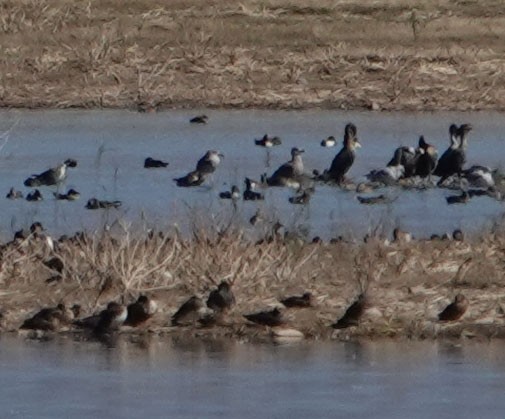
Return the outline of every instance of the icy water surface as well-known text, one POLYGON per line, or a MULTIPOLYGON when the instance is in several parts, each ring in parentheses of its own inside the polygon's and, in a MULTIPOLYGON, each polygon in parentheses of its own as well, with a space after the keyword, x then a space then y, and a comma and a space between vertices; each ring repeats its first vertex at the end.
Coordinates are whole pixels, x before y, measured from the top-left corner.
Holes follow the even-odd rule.
POLYGON ((446 205, 445 197, 454 192, 437 189, 415 192, 391 188, 378 191, 396 199, 391 205, 365 206, 356 201, 356 194, 320 184, 308 206, 294 206, 287 202, 293 191, 286 188, 269 188, 264 203, 240 202, 235 212, 230 202, 217 199, 218 193, 235 184, 242 188, 245 175, 259 180, 261 173, 270 173, 290 158, 291 146, 303 147, 306 170, 327 168, 340 148, 344 127, 347 122, 355 122, 362 146, 348 175, 358 183, 372 169, 383 168, 398 145, 415 146, 420 134, 437 147, 440 155, 448 146, 448 127, 450 123, 471 123, 475 129, 470 133, 467 165, 481 164, 496 168, 505 162, 504 144, 505 121, 499 113, 368 113, 314 110, 304 111, 205 110, 211 119, 208 125, 191 125, 187 120, 202 111, 170 111, 153 114, 140 114, 127 111, 4 111, 0 112, 0 129, 3 133, 15 124, 14 128, 0 139, 0 193, 5 194, 12 185, 26 193, 23 182, 28 176, 54 166, 70 156, 79 162, 77 169, 69 169, 67 180, 61 189, 75 188, 82 194, 79 202, 56 201, 52 196, 54 188, 41 187, 45 200, 37 203, 0 198, 0 235, 5 238, 39 220, 54 234, 71 233, 82 229, 93 230, 115 222, 132 223, 141 228, 164 228, 176 224, 185 230, 189 226, 214 222, 225 224, 232 220, 252 232, 248 221, 258 208, 271 220, 278 219, 289 229, 302 230, 309 237, 319 235, 326 239, 340 235, 359 237, 382 224, 388 232, 396 225, 423 237, 460 228, 470 232, 489 228, 503 213, 503 204, 487 197, 475 198, 467 205, 446 205), (226 157, 212 178, 204 185, 194 188, 178 188, 172 180, 194 169, 197 161, 208 149, 219 149, 226 157), (121 210, 90 211, 83 208, 90 197, 123 201, 121 210), (281 136, 283 144, 268 151, 254 145, 253 140, 265 134, 281 136), (169 168, 150 170, 143 169, 143 160, 149 156, 169 161, 169 168), (322 148, 318 143, 329 135, 335 135, 340 141, 336 148, 322 148))
POLYGON ((502 342, 457 345, 449 342, 354 342, 300 343, 286 346, 242 344, 231 341, 157 340, 135 344, 119 342, 115 348, 109 348, 90 342, 73 342, 69 339, 45 342, 29 341, 3 336, 0 342, 0 414, 2 418, 108 418, 169 417, 174 419, 213 418, 349 418, 502 418, 505 405, 502 386, 505 381, 505 358, 502 342))

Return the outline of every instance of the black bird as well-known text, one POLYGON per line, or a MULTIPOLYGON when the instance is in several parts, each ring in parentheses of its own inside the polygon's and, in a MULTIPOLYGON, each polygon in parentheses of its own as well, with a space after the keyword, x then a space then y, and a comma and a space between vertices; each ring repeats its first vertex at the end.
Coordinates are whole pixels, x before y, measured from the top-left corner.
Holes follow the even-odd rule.
POLYGON ((144 168, 162 168, 167 167, 169 163, 161 160, 157 160, 150 157, 149 157, 145 159, 144 164, 144 168))
POLYGON ((150 319, 155 313, 157 309, 157 305, 155 301, 151 299, 144 295, 138 297, 137 301, 127 306, 127 316, 124 325, 135 327, 140 325, 150 319))
POLYGON ((216 169, 224 155, 214 150, 209 150, 198 162, 196 168, 197 171, 205 175, 213 173, 216 169))
POLYGON ((365 176, 369 181, 386 185, 395 185, 399 179, 405 177, 405 172, 406 170, 404 164, 408 165, 410 171, 413 171, 415 155, 415 150, 408 147, 400 147, 396 149, 393 157, 384 169, 373 170, 365 176))
POLYGON ((365 293, 359 295, 356 301, 354 301, 344 314, 336 323, 332 324, 332 327, 336 329, 340 329, 358 325, 361 318, 367 307, 368 302, 365 293))
POLYGON ((115 330, 119 328, 123 324, 127 317, 128 312, 126 307, 118 303, 110 302, 105 310, 102 311, 99 315, 99 319, 96 325, 92 331, 96 334, 105 334, 115 330))
POLYGON ((90 198, 92 199, 89 199, 85 207, 87 209, 93 210, 97 209, 101 209, 118 208, 122 205, 122 202, 117 200, 115 201, 99 200, 95 198, 90 198))
POLYGON ((43 197, 41 193, 38 189, 35 189, 35 190, 31 192, 26 196, 26 200, 31 202, 35 202, 43 200, 43 197))
POLYGON ((439 313, 438 317, 439 321, 454 321, 460 319, 466 311, 468 307, 469 303, 465 296, 461 294, 457 294, 453 302, 448 305, 443 311, 439 313))
POLYGON ((283 324, 284 322, 283 318, 282 313, 277 307, 272 310, 268 311, 264 311, 248 314, 243 315, 243 317, 252 322, 261 325, 272 327, 279 326, 283 324))
POLYGON ((270 137, 266 134, 260 139, 255 139, 255 145, 270 148, 274 146, 281 145, 281 142, 282 143, 280 138, 276 136, 272 137, 270 137))
POLYGON ((461 175, 466 159, 467 134, 471 131, 472 127, 470 124, 463 124, 458 128, 455 124, 451 124, 449 131, 451 144, 449 148, 445 151, 439 160, 433 174, 440 177, 438 184, 440 186, 449 177, 453 175, 461 175))
POLYGON ((294 185, 298 183, 297 179, 303 174, 304 168, 302 159, 301 155, 305 150, 295 147, 291 149, 291 160, 285 163, 278 168, 266 181, 269 186, 290 186, 294 185))
POLYGON ((470 201, 470 196, 468 192, 466 191, 461 191, 461 195, 454 195, 446 197, 446 200, 448 204, 464 204, 470 201))
POLYGON ((66 194, 54 193, 55 198, 58 200, 63 200, 74 201, 79 199, 80 197, 80 193, 74 189, 69 189, 67 193, 66 194))
POLYGON ((62 260, 58 257, 52 257, 51 259, 41 262, 48 268, 61 274, 64 268, 64 264, 62 260))
POLYGON ((11 199, 12 200, 20 198, 23 198, 23 193, 20 191, 15 190, 12 186, 6 196, 7 199, 11 199))
POLYGON ((199 115, 192 118, 191 118, 189 122, 195 124, 206 124, 208 121, 208 116, 204 115, 199 115))
POLYGON ((260 192, 256 192, 255 190, 257 183, 258 182, 253 181, 249 178, 246 177, 244 183, 245 181, 246 188, 244 192, 243 193, 243 199, 246 200, 256 201, 257 200, 263 200, 264 196, 260 192))
POLYGON ((293 296, 278 300, 284 305, 284 306, 289 308, 300 307, 302 308, 307 307, 311 307, 312 305, 312 294, 309 292, 305 292, 303 295, 299 296, 293 296))
POLYGON ((407 178, 414 176, 415 172, 416 163, 418 156, 418 154, 414 148, 410 147, 403 146, 397 148, 394 153, 392 158, 385 167, 394 167, 403 166, 403 173, 396 180, 400 177, 407 178))
POLYGON ((423 178, 430 177, 434 170, 437 164, 438 155, 435 147, 425 141, 424 136, 420 136, 419 141, 419 147, 418 149, 420 152, 415 163, 415 172, 414 174, 423 178))
POLYGON ((179 187, 187 187, 198 186, 202 184, 205 180, 205 176, 201 173, 199 171, 195 170, 182 177, 173 179, 179 187))
POLYGON ((225 311, 235 304, 235 298, 233 293, 231 289, 231 285, 225 281, 221 281, 217 289, 213 290, 209 295, 207 302, 208 307, 215 311, 225 311))
POLYGON ((349 123, 345 127, 343 147, 335 157, 332 162, 329 170, 323 174, 323 180, 332 180, 340 184, 344 181, 345 175, 351 167, 355 158, 355 149, 361 147, 361 145, 356 137, 357 133, 356 125, 349 123))
POLYGON ((382 194, 377 196, 367 197, 357 196, 358 201, 362 204, 368 205, 381 204, 388 204, 392 202, 393 200, 385 195, 382 194))
POLYGON ((230 191, 221 192, 218 196, 222 199, 227 199, 238 200, 240 197, 240 192, 239 188, 235 185, 233 185, 230 191))
POLYGON ((199 316, 199 311, 204 308, 204 304, 201 298, 193 296, 186 300, 172 317, 171 320, 173 326, 179 326, 188 323, 195 323, 199 316))

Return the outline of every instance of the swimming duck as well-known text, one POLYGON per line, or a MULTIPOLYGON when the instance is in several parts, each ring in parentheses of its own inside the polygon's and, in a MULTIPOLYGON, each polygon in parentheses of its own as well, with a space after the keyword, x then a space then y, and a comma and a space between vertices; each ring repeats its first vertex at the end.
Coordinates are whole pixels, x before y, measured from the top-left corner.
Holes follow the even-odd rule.
POLYGON ((464 124, 459 127, 452 123, 449 129, 450 141, 450 146, 443 154, 439 160, 433 174, 440 177, 438 184, 439 186, 443 184, 446 179, 454 174, 459 175, 462 173, 463 167, 466 161, 466 156, 467 136, 473 127, 469 124, 464 124))
POLYGON ((31 192, 26 196, 26 200, 31 202, 35 202, 43 200, 43 197, 41 193, 38 189, 35 189, 35 190, 31 192))
POLYGON ((215 311, 225 311, 235 304, 235 298, 233 293, 231 289, 231 284, 225 281, 221 281, 217 288, 210 293, 206 303, 208 307, 215 311))
POLYGON ((424 136, 420 136, 418 146, 419 153, 415 163, 415 172, 414 174, 422 178, 430 177, 434 171, 437 164, 438 155, 437 151, 435 147, 425 141, 424 136))
POLYGON ((294 186, 294 184, 299 185, 298 178, 303 174, 304 168, 302 159, 301 155, 305 150, 294 147, 291 151, 291 160, 285 163, 278 168, 273 174, 273 175, 266 179, 267 184, 270 186, 294 186))
POLYGON ((461 294, 457 294, 453 302, 448 305, 443 311, 439 313, 438 318, 439 321, 454 321, 460 319, 466 311, 469 305, 469 303, 465 296, 461 294))
POLYGON ((221 192, 218 196, 222 199, 227 199, 238 200, 240 197, 240 192, 239 188, 235 185, 233 185, 230 191, 221 192))
POLYGON ((16 199, 23 198, 23 193, 20 191, 15 190, 12 186, 6 196, 7 199, 11 199, 12 200, 16 199))
POLYGON ((24 181, 24 185, 28 187, 49 186, 58 185, 65 179, 66 175, 66 171, 67 167, 77 167, 77 162, 73 159, 66 159, 63 163, 59 165, 54 168, 49 169, 37 175, 33 175, 24 181))
POLYGON ((377 196, 367 197, 357 196, 357 200, 362 204, 368 205, 381 204, 388 204, 394 201, 390 198, 385 195, 382 194, 377 196))
POLYGON ((282 143, 280 138, 276 136, 274 137, 270 137, 266 134, 260 139, 255 139, 255 145, 269 148, 280 145, 282 143))
POLYGON ((196 322, 199 317, 199 312, 204 308, 204 304, 201 298, 196 296, 192 296, 182 304, 178 310, 174 314, 171 319, 172 326, 180 326, 188 323, 193 324, 196 322))
POLYGON ((69 189, 67 193, 65 194, 56 193, 56 192, 53 194, 57 200, 63 200, 74 201, 79 199, 80 197, 80 193, 74 189, 69 189))
POLYGON ((122 202, 117 200, 115 201, 99 200, 95 198, 90 198, 92 199, 89 199, 85 207, 87 209, 93 210, 97 209, 101 209, 118 208, 122 205, 122 202))
POLYGON ((193 124, 205 124, 207 123, 209 119, 208 116, 203 114, 204 115, 198 115, 194 117, 191 118, 189 122, 193 124))
POLYGON ((243 315, 243 317, 252 322, 261 325, 272 327, 279 326, 284 323, 282 313, 277 307, 272 310, 268 311, 264 311, 248 314, 243 315))
POLYGON ((264 195, 259 192, 256 192, 255 189, 257 188, 258 182, 254 181, 249 178, 246 177, 244 182, 245 182, 246 189, 243 193, 243 199, 247 201, 249 200, 254 201, 258 200, 262 200, 264 199, 264 195))
POLYGON ((144 164, 144 168, 162 168, 167 167, 169 163, 161 160, 157 160, 150 157, 149 157, 145 159, 144 164))
POLYGON ((322 140, 320 144, 323 147, 333 147, 336 145, 337 141, 334 136, 330 136, 325 139, 322 140))
POLYGON ((137 301, 127 306, 127 316, 124 322, 124 325, 136 327, 150 319, 157 311, 157 303, 153 300, 144 295, 138 297, 137 301))
POLYGON ((224 155, 214 150, 208 150, 204 156, 197 162, 196 171, 203 175, 210 174, 214 172, 224 156, 224 155))
POLYGON ((356 137, 357 133, 357 129, 355 125, 351 123, 346 125, 344 135, 344 142, 343 147, 335 157, 332 162, 329 170, 325 171, 323 175, 323 180, 332 180, 341 185, 345 179, 345 175, 351 167, 354 161, 356 148, 362 147, 360 143, 356 137))
POLYGON ((309 292, 305 292, 303 295, 299 296, 293 296, 285 298, 278 300, 286 307, 291 308, 298 307, 303 308, 312 306, 312 294, 309 292))
POLYGON ((182 177, 173 179, 179 187, 187 187, 198 186, 202 184, 205 180, 205 176, 197 170, 195 170, 182 177))
POLYGON ((342 317, 335 323, 331 325, 333 328, 338 329, 346 328, 352 326, 358 326, 359 322, 367 307, 368 303, 365 293, 363 293, 358 296, 357 300, 352 303, 348 308, 342 317))
POLYGON ((263 219, 260 209, 257 209, 254 215, 249 219, 250 224, 254 226, 255 225, 264 220, 263 219))
POLYGON ((463 204, 468 203, 470 199, 470 194, 466 191, 461 191, 461 195, 454 195, 446 197, 447 204, 463 204))

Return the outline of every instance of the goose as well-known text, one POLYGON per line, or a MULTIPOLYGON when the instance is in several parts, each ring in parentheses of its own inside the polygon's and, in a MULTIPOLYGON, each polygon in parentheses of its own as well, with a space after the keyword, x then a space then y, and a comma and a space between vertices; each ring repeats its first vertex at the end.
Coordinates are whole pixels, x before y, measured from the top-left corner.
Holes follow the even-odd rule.
POLYGON ((266 181, 269 186, 299 186, 299 177, 303 175, 304 167, 302 158, 302 154, 305 150, 295 147, 291 149, 291 160, 285 163, 278 168, 273 174, 273 175, 267 178, 266 181))

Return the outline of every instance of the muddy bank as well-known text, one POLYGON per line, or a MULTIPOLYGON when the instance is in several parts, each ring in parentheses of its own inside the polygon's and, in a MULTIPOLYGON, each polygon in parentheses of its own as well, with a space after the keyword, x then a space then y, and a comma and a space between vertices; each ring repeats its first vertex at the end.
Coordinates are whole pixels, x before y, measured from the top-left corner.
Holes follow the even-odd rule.
POLYGON ((230 1, 207 2, 203 8, 196 0, 177 1, 162 6, 151 0, 117 2, 95 0, 80 4, 63 0, 45 0, 41 2, 7 0, 1 3, 0 106, 28 108, 126 108, 143 111, 181 107, 226 107, 367 109, 380 110, 505 110, 504 47, 505 18, 501 2, 493 0, 483 2, 427 1, 414 7, 406 0, 348 2, 306 1, 303 6, 291 1, 252 1, 245 5, 230 1))
MULTIPOLYGON (((252 243, 237 233, 222 236, 201 236, 188 240, 172 235, 141 237, 80 236, 56 241, 50 246, 47 236, 32 236, 3 246, 0 271, 2 324, 3 332, 17 330, 24 320, 42 308, 62 303, 82 305, 81 317, 98 312, 111 301, 129 304, 143 293, 158 301, 158 311, 148 322, 138 328, 122 327, 120 333, 135 335, 147 333, 209 337, 224 336, 247 340, 269 340, 273 334, 282 335, 286 329, 296 329, 307 339, 334 339, 394 337, 401 338, 474 337, 503 338, 505 293, 503 289, 505 240, 502 234, 492 234, 470 242, 446 240, 387 243, 373 239, 366 243, 307 243, 293 237, 286 239, 275 237, 260 244, 252 243), (231 283, 236 303, 215 325, 172 327, 170 319, 183 302, 194 294, 205 300, 222 279, 231 283), (363 290, 367 291, 369 303, 357 326, 336 330, 331 327, 363 290), (275 308, 281 309, 283 325, 272 329, 252 325, 242 315, 275 308), (438 313, 460 293, 469 300, 468 308, 460 320, 444 323, 438 322, 438 313), (312 292, 312 306, 308 308, 285 308, 278 299, 312 292), (49 268, 47 261, 56 257, 63 263, 49 268)), ((72 327, 62 326, 56 329, 66 334, 72 327)))

